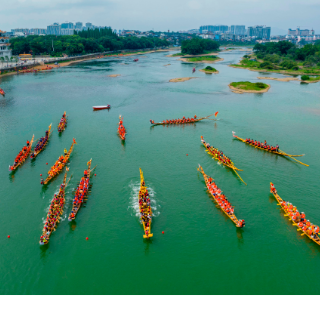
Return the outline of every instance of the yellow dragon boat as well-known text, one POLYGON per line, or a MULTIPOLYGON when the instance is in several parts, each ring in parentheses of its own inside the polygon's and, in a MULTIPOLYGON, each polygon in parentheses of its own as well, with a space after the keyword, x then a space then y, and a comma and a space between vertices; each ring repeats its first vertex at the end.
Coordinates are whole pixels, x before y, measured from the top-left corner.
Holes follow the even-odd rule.
POLYGON ((205 173, 203 169, 199 164, 199 166, 197 170, 202 173, 202 174, 204 178, 207 189, 210 194, 219 208, 233 221, 236 226, 241 228, 245 226, 245 221, 243 220, 238 220, 238 218, 234 215, 234 211, 233 207, 228 209, 227 207, 222 204, 221 204, 224 199, 226 199, 225 196, 221 195, 222 191, 219 195, 214 193, 212 188, 212 184, 214 179, 205 174, 205 173))
POLYGON ((279 151, 275 151, 267 149, 264 148, 259 146, 253 145, 246 141, 246 140, 239 137, 235 135, 235 132, 232 132, 234 138, 235 138, 242 142, 254 147, 255 148, 269 152, 275 154, 286 157, 289 157, 295 161, 305 166, 310 166, 308 165, 303 163, 294 158, 295 157, 299 157, 304 156, 304 154, 300 155, 291 155, 279 149, 279 151))
POLYGON ((215 148, 204 141, 203 136, 201 136, 201 141, 206 150, 207 153, 211 155, 214 159, 218 161, 219 164, 222 164, 227 167, 233 170, 244 184, 247 185, 243 180, 239 174, 238 175, 237 171, 244 171, 242 170, 237 168, 231 160, 227 157, 225 157, 231 161, 228 163, 221 160, 221 156, 220 159, 217 154, 219 152, 220 154, 220 151, 216 148, 215 148))
POLYGON ((76 142, 74 138, 71 146, 69 150, 65 155, 66 156, 60 156, 58 160, 56 161, 55 165, 52 166, 48 173, 48 176, 44 182, 40 182, 45 185, 49 183, 50 180, 61 173, 63 169, 66 165, 68 161, 73 150, 74 144, 76 144, 76 142), (56 166, 60 165, 59 166, 59 167, 56 166))
POLYGON ((144 233, 143 238, 150 238, 154 236, 151 232, 152 213, 152 209, 150 203, 150 199, 148 191, 146 185, 145 187, 145 182, 142 170, 139 167, 140 173, 140 187, 138 199, 139 200, 140 218, 143 225, 144 230, 145 234, 144 233))
MULTIPOLYGON (((301 236, 305 235, 311 240, 317 244, 320 245, 319 231, 319 227, 312 226, 310 222, 303 217, 302 214, 298 213, 300 217, 300 221, 296 221, 297 217, 289 207, 293 205, 285 201, 278 195, 277 191, 274 186, 270 181, 270 192, 273 194, 277 201, 279 206, 281 207, 285 214, 283 215, 286 217, 292 222, 293 226, 297 226, 297 231, 301 232, 301 236)), ((296 208, 294 212, 297 212, 296 208)))

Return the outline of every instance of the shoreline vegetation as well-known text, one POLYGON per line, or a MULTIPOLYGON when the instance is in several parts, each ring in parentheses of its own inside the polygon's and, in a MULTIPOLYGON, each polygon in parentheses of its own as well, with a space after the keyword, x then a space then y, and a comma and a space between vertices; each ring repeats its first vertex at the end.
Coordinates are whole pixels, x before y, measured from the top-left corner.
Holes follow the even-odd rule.
MULTIPOLYGON (((320 41, 316 41, 315 44, 308 44, 300 48, 289 42, 285 41, 281 41, 276 43, 256 44, 253 49, 253 53, 244 55, 241 61, 237 64, 231 64, 230 67, 246 69, 252 71, 275 73, 294 75, 320 76, 320 41)), ((304 80, 304 82, 311 81, 316 82, 318 80, 304 80)))
POLYGON ((220 72, 214 68, 210 66, 205 67, 207 68, 201 69, 198 71, 205 72, 207 74, 217 74, 220 72))
POLYGON ((178 78, 170 79, 169 82, 184 82, 195 78, 197 77, 181 77, 183 78, 178 78))
POLYGON ((246 93, 263 93, 268 92, 271 86, 264 83, 259 82, 255 83, 252 83, 248 81, 244 82, 233 82, 228 85, 231 90, 235 93, 241 94, 246 93))

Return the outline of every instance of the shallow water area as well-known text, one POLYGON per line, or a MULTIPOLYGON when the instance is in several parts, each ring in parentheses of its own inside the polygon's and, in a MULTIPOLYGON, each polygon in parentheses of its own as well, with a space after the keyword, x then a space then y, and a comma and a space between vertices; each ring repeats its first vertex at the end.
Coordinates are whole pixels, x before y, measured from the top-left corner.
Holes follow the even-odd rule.
POLYGON ((266 94, 235 94, 228 87, 229 83, 239 81, 258 82, 257 76, 278 77, 278 75, 231 68, 229 64, 238 62, 245 52, 238 49, 219 54, 224 60, 213 65, 220 74, 191 73, 193 68, 202 69, 208 65, 184 63, 161 52, 139 56, 139 62, 133 62, 134 57, 108 58, 83 62, 42 74, 25 74, 0 78, 0 87, 7 93, 4 98, 0 96, 0 132, 1 136, 0 205, 0 266, 1 294, 320 294, 316 284, 319 279, 320 247, 298 233, 282 212, 269 191, 269 183, 273 182, 282 198, 291 202, 315 224, 320 225, 320 211, 314 205, 319 189, 319 157, 320 83, 302 84, 298 81, 286 82, 263 80, 272 87, 266 94), (40 173, 44 177, 65 148, 69 149, 74 137, 77 141, 70 159, 69 184, 66 189, 67 201, 63 218, 46 246, 39 246, 39 239, 48 208, 63 179, 62 173, 45 188, 40 185, 40 173), (239 230, 216 206, 206 191, 202 175, 196 171, 198 164, 213 178, 235 208, 236 217, 246 220, 246 228, 239 230), (151 196, 155 215, 152 224, 153 239, 143 240, 143 229, 137 214, 139 182, 139 166, 142 170, 151 196), (28 139, 42 137, 51 122, 54 130, 46 149, 33 161, 28 160, 11 176, 7 168, 28 139), (81 208, 75 221, 71 223, 67 219, 72 207, 73 193, 91 157, 96 175, 91 178, 92 188, 85 207, 81 208), (306 154, 298 160, 311 165, 307 168, 291 160, 256 149, 232 138, 232 130, 241 138, 249 138, 267 142, 290 154, 306 154), (230 170, 220 165, 206 153, 200 141, 201 134, 207 142, 221 150, 233 160, 247 186, 230 170), (159 122, 165 119, 209 115, 217 112, 219 121, 205 120, 196 124, 150 127, 150 119, 159 122), (116 133, 120 113, 127 131, 126 142, 122 143, 116 133), (68 126, 60 136, 56 129, 64 110, 68 116, 68 126), (170 78, 197 77, 187 82, 169 83, 170 78), (111 104, 111 109, 92 112, 92 106, 111 104), (297 283, 297 272, 302 269, 306 280, 297 283), (148 273, 148 286, 141 282, 141 272, 148 273), (118 73, 121 77, 108 77, 118 73))

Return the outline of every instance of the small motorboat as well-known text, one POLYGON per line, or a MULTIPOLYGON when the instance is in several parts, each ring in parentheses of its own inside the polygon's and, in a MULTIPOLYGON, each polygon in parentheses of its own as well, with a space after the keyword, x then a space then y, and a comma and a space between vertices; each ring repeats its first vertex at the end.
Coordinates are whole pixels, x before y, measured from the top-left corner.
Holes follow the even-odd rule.
POLYGON ((109 105, 105 106, 93 106, 93 109, 94 111, 106 109, 110 109, 112 107, 109 105))
POLYGON ((135 59, 132 61, 136 62, 140 60, 139 59, 135 59))
POLYGON ((4 90, 0 88, 0 94, 4 96, 5 96, 5 94, 4 90))

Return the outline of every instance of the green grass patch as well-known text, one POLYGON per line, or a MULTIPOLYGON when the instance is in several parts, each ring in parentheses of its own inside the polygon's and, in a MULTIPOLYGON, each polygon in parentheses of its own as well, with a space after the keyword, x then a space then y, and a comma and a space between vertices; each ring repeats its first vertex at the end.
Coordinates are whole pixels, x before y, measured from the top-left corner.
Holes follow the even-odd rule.
POLYGON ((244 82, 233 82, 229 85, 238 89, 245 90, 249 90, 260 91, 265 89, 268 88, 268 85, 264 83, 260 82, 252 83, 248 81, 244 82))
POLYGON ((214 68, 210 66, 208 66, 202 70, 204 70, 205 71, 212 72, 216 72, 218 71, 214 68))
POLYGON ((187 61, 194 62, 209 61, 214 61, 219 59, 219 57, 215 56, 202 56, 198 57, 186 58, 189 60, 187 61))

